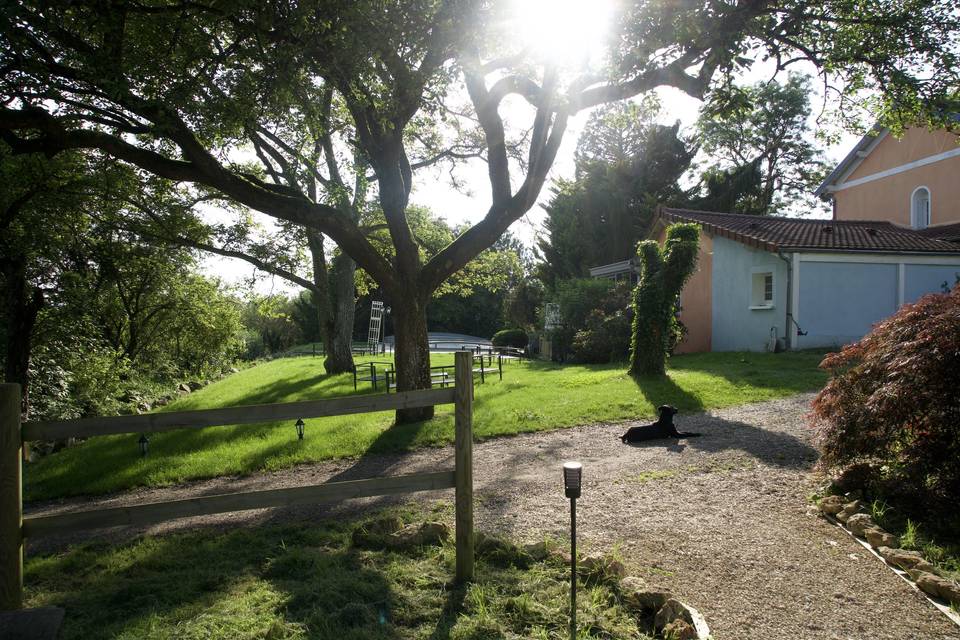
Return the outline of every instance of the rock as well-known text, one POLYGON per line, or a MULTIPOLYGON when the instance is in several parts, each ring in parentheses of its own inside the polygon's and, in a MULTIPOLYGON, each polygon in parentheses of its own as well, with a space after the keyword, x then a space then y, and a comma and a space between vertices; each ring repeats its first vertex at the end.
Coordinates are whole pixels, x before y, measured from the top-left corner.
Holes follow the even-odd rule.
POLYGON ((184 394, 191 393, 192 390, 190 386, 186 383, 180 383, 177 388, 177 391, 184 394))
POLYGON ((579 570, 586 579, 596 582, 617 582, 627 574, 624 565, 618 560, 609 555, 595 553, 582 558, 579 562, 579 570))
POLYGON ((859 500, 854 500, 854 501, 847 503, 843 507, 843 509, 836 514, 836 518, 842 522, 846 523, 850 517, 861 512, 865 509, 865 504, 859 500))
POLYGON ((192 381, 187 384, 192 392, 201 389, 204 385, 202 382, 192 381))
POLYGON ((622 594, 625 594, 637 591, 646 591, 648 587, 647 582, 642 578, 635 576, 626 576, 619 581, 619 589, 622 594))
POLYGON ((166 406, 171 400, 171 398, 167 396, 163 396, 155 401, 154 404, 156 406, 166 406))
POLYGON ((385 544, 385 537, 402 529, 403 525, 400 519, 395 516, 385 516, 369 522, 364 523, 355 528, 352 534, 353 543, 358 546, 381 545, 385 544))
POLYGON ((663 626, 662 633, 665 640, 697 640, 697 633, 695 628, 690 624, 683 620, 675 620, 663 626))
POLYGON ((554 548, 548 554, 548 559, 556 563, 569 566, 571 562, 571 557, 569 553, 560 548, 554 548))
POLYGON ((897 544, 897 537, 889 533, 878 527, 872 527, 865 530, 863 535, 871 546, 875 548, 884 547, 891 547, 897 544))
POLYGON ((498 537, 479 532, 475 535, 475 554, 498 566, 516 566, 522 568, 528 567, 534 559, 523 550, 511 542, 498 537))
POLYGON ((858 536, 864 536, 866 530, 870 528, 876 528, 876 525, 872 518, 868 515, 863 513, 857 513, 850 516, 846 522, 846 526, 851 533, 858 536))
POLYGON ((236 367, 232 367, 229 369, 229 373, 233 374, 235 373, 239 373, 239 369, 236 368, 236 367))
POLYGON ((677 620, 681 620, 692 626, 693 624, 693 618, 690 612, 684 604, 678 600, 672 598, 667 600, 661 608, 657 612, 654 621, 654 628, 658 631, 662 631, 666 625, 671 623, 677 620))
POLYGON ((912 568, 919 563, 925 561, 919 552, 880 546, 877 550, 880 555, 888 562, 904 570, 912 568))
POLYGON ((450 529, 446 524, 438 522, 425 522, 420 526, 419 535, 421 540, 420 544, 438 544, 448 539, 450 535, 450 529))
POLYGON ((531 543, 523 546, 523 551, 532 558, 531 559, 537 562, 542 562, 549 556, 549 550, 546 542, 541 541, 539 542, 531 543))
POLYGON ((694 635, 689 637, 699 640, 707 640, 711 637, 709 628, 703 616, 694 608, 676 599, 671 598, 659 609, 654 619, 654 627, 656 631, 660 631, 667 638, 667 628, 678 629, 684 629, 684 625, 676 625, 678 621, 694 629, 694 635), (669 628, 671 624, 675 625, 669 628))
POLYGON ((397 531, 390 534, 384 539, 388 547, 399 548, 411 546, 438 545, 449 538, 450 532, 449 528, 446 524, 437 522, 425 522, 420 525, 410 524, 397 531))
POLYGON ((935 574, 937 573, 937 568, 926 560, 922 560, 918 562, 913 566, 914 570, 922 572, 927 572, 935 574))
POLYGON ((835 515, 841 511, 844 507, 845 500, 842 496, 834 495, 823 498, 819 503, 819 508, 821 512, 831 515, 835 515))
POLYGON ((148 402, 143 401, 143 402, 138 403, 137 408, 138 412, 144 413, 148 412, 152 410, 152 405, 148 402))
POLYGON ((666 602, 674 596, 669 592, 650 585, 642 578, 634 576, 627 576, 619 581, 619 588, 624 605, 630 610, 650 616, 664 606, 666 602))
POLYGON ((922 590, 930 595, 941 598, 949 603, 960 605, 960 585, 950 580, 941 577, 929 572, 924 572, 920 571, 915 580, 918 587, 922 590))

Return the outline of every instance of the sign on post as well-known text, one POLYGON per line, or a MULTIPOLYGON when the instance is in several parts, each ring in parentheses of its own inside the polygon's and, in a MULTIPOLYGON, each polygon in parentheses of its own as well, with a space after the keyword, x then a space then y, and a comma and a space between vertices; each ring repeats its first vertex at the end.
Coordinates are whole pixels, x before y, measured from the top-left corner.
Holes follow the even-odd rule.
POLYGON ((544 317, 544 329, 547 331, 555 330, 562 326, 562 318, 559 303, 546 303, 544 317))

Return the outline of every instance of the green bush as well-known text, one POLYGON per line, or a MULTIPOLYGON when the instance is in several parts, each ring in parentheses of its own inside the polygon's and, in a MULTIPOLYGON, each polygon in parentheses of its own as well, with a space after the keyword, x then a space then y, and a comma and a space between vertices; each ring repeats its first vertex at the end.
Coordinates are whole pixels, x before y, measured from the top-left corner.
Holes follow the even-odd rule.
POLYGON ((496 332, 492 338, 492 345, 499 346, 521 348, 525 348, 528 344, 529 339, 525 330, 517 328, 515 329, 506 329, 496 332))
MULTIPOLYGON (((606 279, 574 279, 558 284, 557 299, 560 305, 563 324, 562 328, 554 332, 554 351, 558 359, 564 360, 568 352, 576 362, 605 363, 620 357, 619 343, 623 320, 629 321, 630 282, 616 282, 606 279)), ((625 339, 629 346, 629 328, 625 339)))
POLYGON ((914 304, 904 305, 897 313, 877 325, 862 340, 826 357, 820 366, 833 376, 812 404, 823 452, 822 463, 829 466, 843 466, 859 462, 876 462, 903 487, 909 487, 916 497, 955 499, 960 490, 960 371, 960 284, 949 293, 926 295, 914 304))
POLYGON ((638 244, 638 251, 641 261, 640 281, 634 292, 634 313, 631 352, 630 373, 634 375, 664 375, 667 356, 677 339, 676 301, 685 283, 694 272, 697 262, 700 228, 695 223, 671 224, 667 229, 663 248, 655 241, 649 239, 638 244))
POLYGON ((572 350, 574 358, 577 362, 590 363, 604 363, 624 359, 628 352, 630 343, 630 321, 627 313, 622 310, 618 310, 607 316, 602 309, 594 309, 588 317, 585 328, 576 332, 573 339, 572 350))

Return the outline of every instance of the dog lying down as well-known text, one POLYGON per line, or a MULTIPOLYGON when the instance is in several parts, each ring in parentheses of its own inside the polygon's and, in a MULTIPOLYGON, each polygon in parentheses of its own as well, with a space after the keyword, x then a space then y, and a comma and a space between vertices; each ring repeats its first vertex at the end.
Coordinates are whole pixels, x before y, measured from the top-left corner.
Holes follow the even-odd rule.
POLYGON ((629 428, 621 437, 622 443, 632 443, 650 440, 670 438, 684 438, 699 437, 700 433, 678 432, 673 422, 673 416, 679 412, 675 407, 668 405, 662 405, 658 407, 659 417, 657 421, 648 425, 633 427, 629 428))

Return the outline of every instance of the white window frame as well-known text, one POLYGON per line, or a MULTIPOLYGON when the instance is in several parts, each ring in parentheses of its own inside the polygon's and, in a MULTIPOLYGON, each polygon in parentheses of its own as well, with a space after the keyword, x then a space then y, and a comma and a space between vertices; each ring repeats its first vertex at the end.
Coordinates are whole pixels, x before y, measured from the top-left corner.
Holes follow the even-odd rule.
MULTIPOLYGON (((753 267, 750 272, 749 285, 750 305, 749 310, 769 310, 775 308, 776 293, 777 289, 776 276, 776 271, 771 267, 753 267), (769 300, 765 299, 758 301, 754 296, 754 291, 755 279, 758 275, 769 276, 771 280, 771 296, 769 300)), ((763 288, 765 293, 766 283, 764 278, 763 288)))
POLYGON ((928 228, 932 223, 932 194, 930 189, 925 184, 917 187, 911 192, 910 199, 910 228, 917 230, 928 228), (926 191, 927 199, 927 217, 926 224, 920 226, 918 220, 918 212, 916 209, 916 194, 922 190, 926 191))

